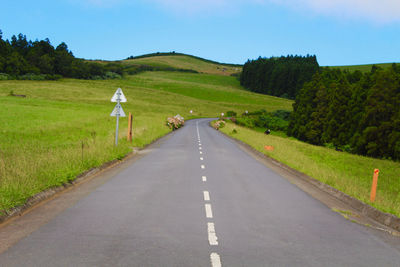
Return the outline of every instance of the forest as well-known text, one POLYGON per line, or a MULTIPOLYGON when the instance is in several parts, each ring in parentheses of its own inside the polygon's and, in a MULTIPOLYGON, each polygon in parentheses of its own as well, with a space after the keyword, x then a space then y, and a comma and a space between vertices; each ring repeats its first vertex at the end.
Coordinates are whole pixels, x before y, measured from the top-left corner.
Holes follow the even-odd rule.
POLYGON ((63 77, 86 79, 95 79, 118 78, 123 74, 123 69, 121 65, 113 63, 103 64, 92 62, 88 62, 82 59, 75 58, 72 52, 68 50, 68 46, 63 42, 56 47, 51 44, 49 39, 32 41, 27 39, 25 35, 21 34, 17 36, 13 35, 10 40, 4 40, 0 29, 0 79, 32 79, 36 80, 47 79, 57 79, 63 77))
POLYGON ((330 146, 353 153, 374 157, 400 160, 400 65, 393 64, 389 69, 383 69, 373 66, 370 72, 363 73, 359 71, 351 72, 328 68, 323 68, 313 76, 311 81, 305 83, 295 99, 287 134, 312 144, 330 146))
POLYGON ((292 99, 294 99, 297 94, 300 90, 305 82, 310 81, 315 72, 319 71, 319 65, 315 56, 306 55, 305 57, 301 56, 272 57, 268 59, 259 57, 257 60, 249 60, 244 64, 242 72, 240 76, 240 82, 242 86, 254 92, 292 99))

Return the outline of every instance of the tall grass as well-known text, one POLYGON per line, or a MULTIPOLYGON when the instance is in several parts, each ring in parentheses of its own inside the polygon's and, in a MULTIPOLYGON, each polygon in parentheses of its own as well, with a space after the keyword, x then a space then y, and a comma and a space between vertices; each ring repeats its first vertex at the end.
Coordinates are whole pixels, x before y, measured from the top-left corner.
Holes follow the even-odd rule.
POLYGON ((382 160, 355 155, 343 152, 338 152, 332 149, 312 145, 290 138, 272 135, 268 135, 229 123, 220 130, 229 135, 250 145, 257 150, 291 167, 316 179, 381 210, 395 215, 400 217, 400 163, 387 160, 382 160), (376 167, 380 170, 377 195, 375 202, 371 203, 369 199, 373 172, 376 167), (265 145, 274 146, 274 151, 268 151, 264 149, 265 145))

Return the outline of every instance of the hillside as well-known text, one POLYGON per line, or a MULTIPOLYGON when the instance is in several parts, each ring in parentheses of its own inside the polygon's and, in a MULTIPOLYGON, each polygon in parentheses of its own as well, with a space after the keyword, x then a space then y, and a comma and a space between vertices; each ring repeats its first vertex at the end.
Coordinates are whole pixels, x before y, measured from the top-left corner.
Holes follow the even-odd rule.
POLYGON ((355 65, 351 65, 335 66, 325 66, 327 67, 334 68, 342 70, 354 71, 358 70, 362 72, 367 72, 371 71, 372 66, 374 65, 381 68, 385 69, 391 66, 394 63, 378 63, 376 64, 355 65))
POLYGON ((223 64, 193 56, 189 55, 182 54, 176 53, 163 53, 161 54, 153 54, 141 56, 131 59, 123 60, 122 63, 126 65, 145 65, 164 68, 188 69, 197 71, 197 72, 210 74, 229 75, 241 72, 243 66, 239 65, 227 64, 223 64))

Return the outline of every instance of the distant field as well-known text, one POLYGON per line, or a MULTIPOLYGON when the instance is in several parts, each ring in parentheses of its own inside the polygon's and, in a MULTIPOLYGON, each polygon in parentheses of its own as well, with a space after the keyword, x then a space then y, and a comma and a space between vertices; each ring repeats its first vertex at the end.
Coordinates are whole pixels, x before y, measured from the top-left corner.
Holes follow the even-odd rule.
POLYGON ((246 128, 238 126, 232 123, 228 123, 221 131, 250 145, 257 150, 293 168, 314 178, 385 212, 391 213, 400 217, 400 190, 399 175, 400 163, 387 160, 382 160, 355 155, 343 152, 339 152, 324 147, 311 145, 294 139, 282 136, 268 135, 246 128), (373 173, 375 168, 380 169, 376 201, 372 204, 369 199, 373 173), (265 151, 264 145, 274 146, 274 151, 265 151))
POLYGON ((132 59, 121 61, 125 64, 139 64, 152 66, 159 67, 169 67, 195 70, 202 73, 215 74, 226 75, 230 75, 233 73, 237 73, 241 72, 242 68, 238 66, 234 66, 224 65, 204 61, 190 56, 184 55, 168 55, 166 56, 147 57, 136 59, 132 59))
POLYGON ((0 211, 22 204, 30 197, 46 189, 74 179, 77 174, 108 161, 122 157, 134 147, 141 147, 164 135, 170 131, 165 125, 166 117, 180 114, 186 118, 203 117, 216 117, 222 112, 232 110, 242 114, 245 110, 255 110, 263 108, 270 110, 282 109, 291 110, 292 101, 284 99, 256 94, 243 90, 236 78, 229 76, 172 72, 145 72, 119 80, 107 80, 101 81, 66 79, 55 81, 0 81, 0 157, 0 211), (121 118, 120 143, 118 147, 114 148, 115 118, 109 116, 115 104, 110 99, 118 87, 122 88, 128 102, 122 104, 124 111, 133 113, 134 140, 132 145, 125 141, 127 122, 126 118, 121 118), (11 91, 16 94, 24 94, 26 98, 9 96, 11 91), (191 117, 189 110, 194 110, 191 117))
POLYGON ((357 65, 339 66, 329 66, 327 67, 334 68, 335 68, 343 70, 355 71, 358 70, 362 72, 367 72, 371 71, 372 66, 375 65, 384 69, 389 67, 394 63, 381 63, 379 64, 375 64, 357 65))

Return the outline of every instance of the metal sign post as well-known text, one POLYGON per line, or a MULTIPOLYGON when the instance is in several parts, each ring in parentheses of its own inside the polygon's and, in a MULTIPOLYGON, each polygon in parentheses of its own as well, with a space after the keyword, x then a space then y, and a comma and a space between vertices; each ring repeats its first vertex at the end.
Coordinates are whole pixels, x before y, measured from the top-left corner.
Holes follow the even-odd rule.
POLYGON ((118 141, 119 121, 119 117, 124 117, 126 116, 124 112, 120 103, 123 102, 127 102, 126 98, 123 93, 121 88, 118 88, 117 90, 111 99, 111 102, 117 102, 117 103, 114 109, 110 115, 111 116, 115 116, 116 118, 116 128, 115 141, 115 145, 118 145, 118 141))

